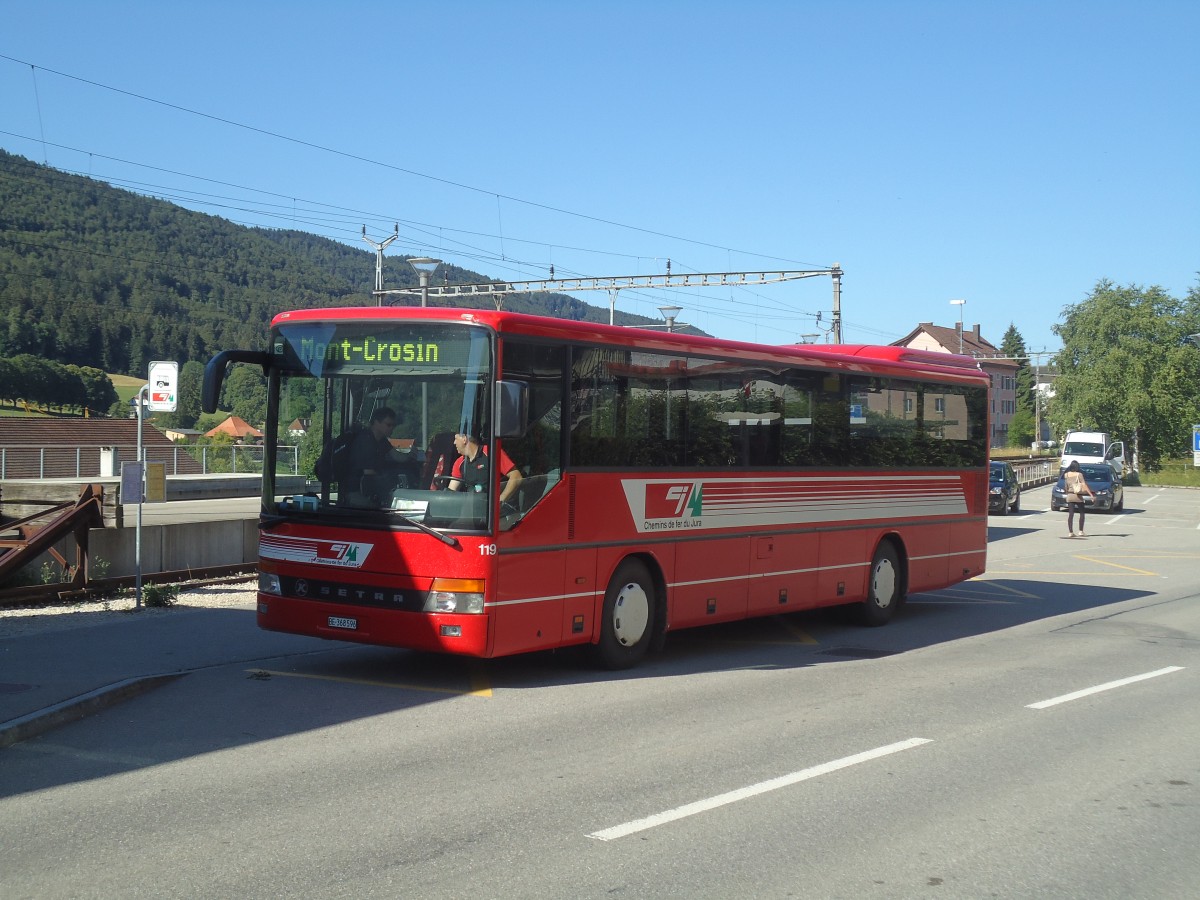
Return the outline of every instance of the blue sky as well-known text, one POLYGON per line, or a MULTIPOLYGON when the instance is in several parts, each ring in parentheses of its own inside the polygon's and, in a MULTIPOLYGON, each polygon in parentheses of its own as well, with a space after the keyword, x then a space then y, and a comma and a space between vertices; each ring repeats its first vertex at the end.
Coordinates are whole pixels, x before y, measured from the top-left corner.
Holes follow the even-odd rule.
MULTIPOLYGON (((386 252, 435 256, 495 278, 519 279, 611 275, 696 272, 843 266, 843 332, 846 343, 890 343, 924 320, 953 327, 959 315, 996 344, 1014 323, 1032 352, 1059 348, 1051 327, 1102 280, 1162 288, 1180 298, 1200 282, 1200 5, 1190 2, 804 2, 468 2, 353 4, 322 2, 0 2, 0 148, 251 225, 301 228, 366 249, 360 230, 382 241, 398 221, 401 237, 386 252)), ((830 278, 767 287, 620 292, 617 308, 657 317, 659 305, 680 305, 679 319, 722 337, 780 343, 828 331, 833 302, 830 278)), ((582 293, 580 299, 606 307, 607 293, 582 293)))

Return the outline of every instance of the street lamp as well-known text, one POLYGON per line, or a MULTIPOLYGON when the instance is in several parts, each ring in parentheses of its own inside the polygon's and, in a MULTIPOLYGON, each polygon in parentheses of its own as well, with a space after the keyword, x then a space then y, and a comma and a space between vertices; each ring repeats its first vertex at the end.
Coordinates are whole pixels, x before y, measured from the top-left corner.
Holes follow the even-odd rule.
POLYGON ((676 317, 683 307, 675 306, 661 306, 658 307, 664 318, 666 323, 666 329, 668 333, 673 332, 676 317))
POLYGON ((959 355, 963 354, 964 350, 963 339, 963 307, 966 301, 963 299, 953 299, 948 302, 952 305, 957 305, 959 308, 959 325, 958 329, 959 343, 959 355))
POLYGON ((441 263, 441 260, 425 257, 408 258, 407 262, 418 272, 420 286, 422 290, 421 301, 421 307, 427 306, 429 280, 432 274, 441 263))
MULTIPOLYGON (((421 290, 421 308, 427 307, 429 281, 432 274, 442 261, 426 257, 417 257, 406 260, 417 271, 421 290)), ((421 447, 427 448, 429 444, 428 425, 429 421, 428 408, 428 382, 423 380, 421 384, 421 404, 422 408, 421 419, 421 447)))

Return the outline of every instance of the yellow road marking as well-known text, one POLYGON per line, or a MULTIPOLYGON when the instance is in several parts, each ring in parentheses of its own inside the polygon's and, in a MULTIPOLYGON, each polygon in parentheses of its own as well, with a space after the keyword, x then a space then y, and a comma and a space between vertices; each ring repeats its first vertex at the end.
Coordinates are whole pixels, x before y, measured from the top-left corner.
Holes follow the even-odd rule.
POLYGON ((485 678, 478 677, 473 671, 471 678, 472 686, 470 690, 463 690, 422 685, 333 676, 262 669, 250 669, 245 671, 255 674, 328 681, 342 683, 440 693, 462 696, 476 696, 491 697, 492 691, 485 678))
MULTIPOLYGON (((1022 591, 1015 588, 985 579, 978 579, 974 578, 962 584, 974 584, 982 586, 986 586, 981 593, 985 593, 989 589, 996 589, 1007 592, 1017 597, 1025 599, 1040 599, 1037 595, 1022 591)), ((988 574, 993 574, 991 569, 988 574)))
MULTIPOLYGON (((989 570, 988 575, 1029 576, 1086 576, 1098 574, 1080 571, 1022 570, 1007 571, 1003 570, 989 570)), ((1143 572, 1139 570, 1131 570, 1128 575, 1155 575, 1155 573, 1143 572)), ((1128 573, 1106 573, 1104 575, 1123 575, 1128 573)))
POLYGON ((805 631, 796 627, 780 617, 773 617, 785 630, 797 638, 798 643, 816 645, 820 643, 805 631))
POLYGON ((1157 573, 1152 572, 1145 570, 1110 562, 1103 560, 1085 556, 1078 556, 1077 558, 1096 563, 1126 570, 1133 573, 1150 576, 1157 576, 1157 573))
POLYGON ((492 696, 492 691, 486 669, 481 663, 476 661, 471 663, 469 667, 470 671, 470 681, 472 688, 469 694, 475 696, 483 696, 488 697, 492 696))

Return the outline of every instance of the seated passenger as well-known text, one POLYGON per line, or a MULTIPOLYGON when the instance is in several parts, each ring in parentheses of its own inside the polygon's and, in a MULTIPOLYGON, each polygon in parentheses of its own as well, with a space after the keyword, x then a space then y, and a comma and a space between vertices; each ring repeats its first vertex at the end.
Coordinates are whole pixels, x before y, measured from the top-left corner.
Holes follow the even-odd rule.
MULTIPOLYGON (((460 432, 454 436, 455 447, 461 456, 454 464, 449 485, 449 490, 466 490, 479 492, 488 490, 490 466, 487 448, 482 446, 476 436, 460 432)), ((499 500, 503 503, 515 503, 514 495, 523 475, 502 449, 498 460, 499 472, 504 481, 499 500)))

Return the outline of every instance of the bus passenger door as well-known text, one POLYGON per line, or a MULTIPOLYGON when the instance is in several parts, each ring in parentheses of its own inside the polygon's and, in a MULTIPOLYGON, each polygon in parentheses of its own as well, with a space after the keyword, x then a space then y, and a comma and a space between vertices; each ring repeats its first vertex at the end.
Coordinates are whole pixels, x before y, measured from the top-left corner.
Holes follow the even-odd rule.
POLYGON ((566 584, 567 553, 565 549, 566 493, 556 479, 547 487, 540 487, 536 501, 516 524, 497 533, 496 597, 493 654, 498 655, 558 647, 570 639, 565 627, 564 594, 570 595, 570 586, 566 584))

